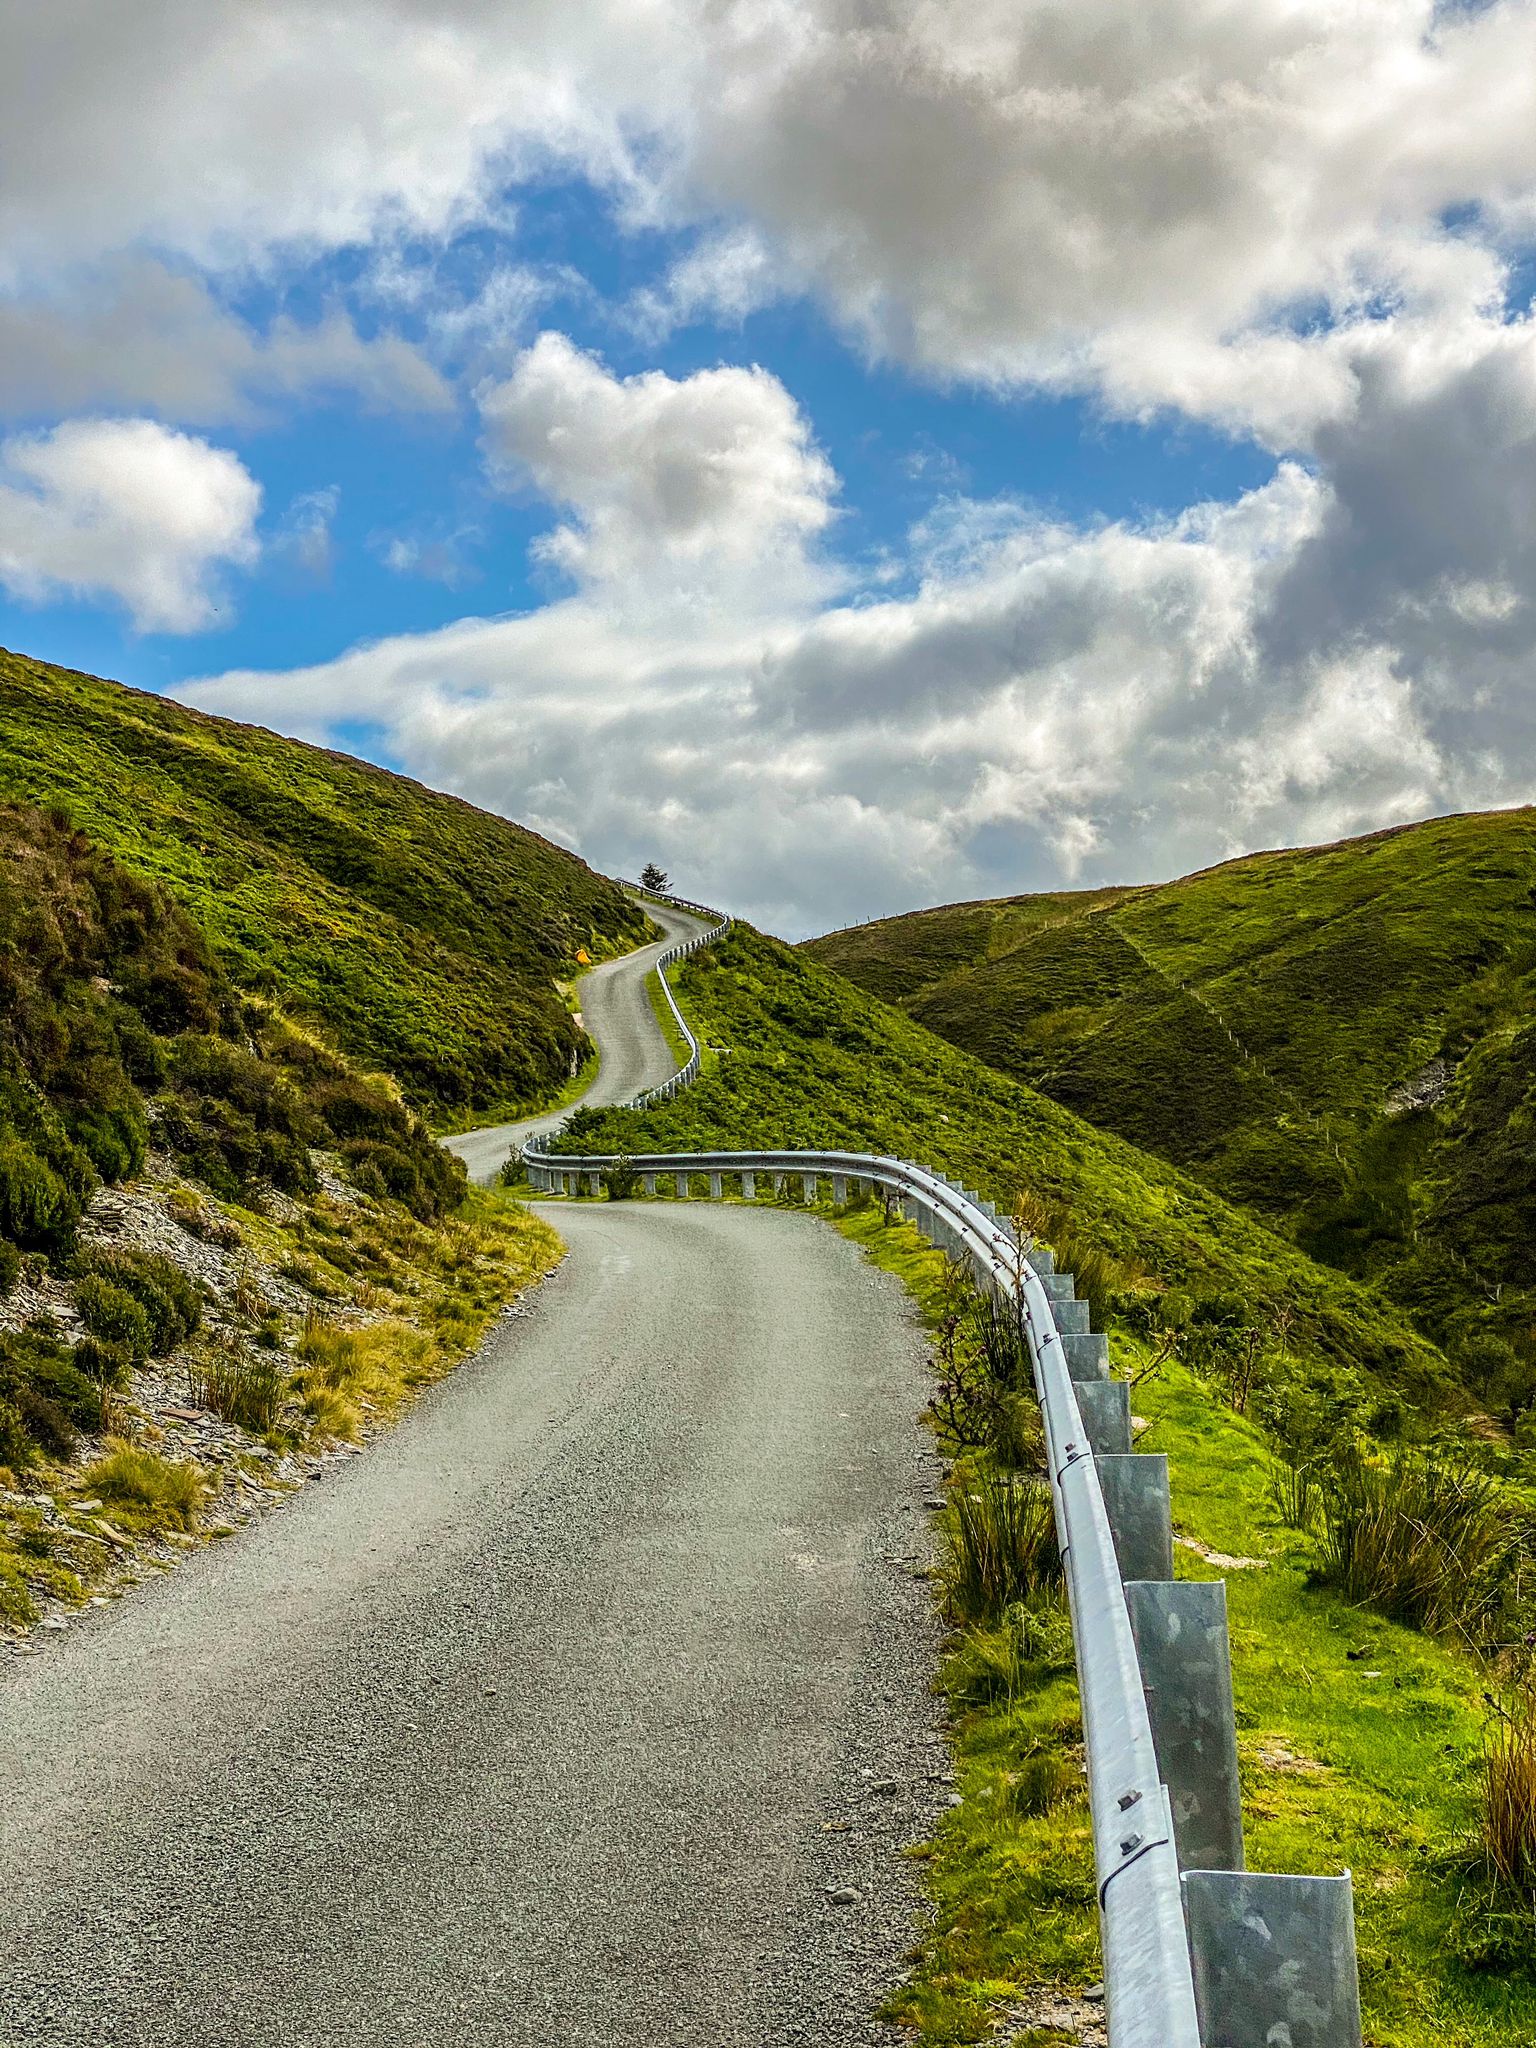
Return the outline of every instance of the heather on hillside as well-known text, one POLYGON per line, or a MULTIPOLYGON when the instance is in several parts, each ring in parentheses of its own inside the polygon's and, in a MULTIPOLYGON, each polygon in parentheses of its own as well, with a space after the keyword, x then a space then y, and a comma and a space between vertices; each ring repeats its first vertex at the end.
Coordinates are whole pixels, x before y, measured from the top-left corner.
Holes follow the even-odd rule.
POLYGON ((393 1074, 414 1106, 443 1123, 469 1124, 541 1102, 560 1087, 583 1043, 556 982, 576 971, 580 954, 598 959, 641 942, 645 917, 621 891, 567 851, 510 822, 373 766, 70 671, 0 651, 0 798, 60 809, 127 870, 160 883, 190 913, 231 982, 245 992, 274 995, 291 1013, 312 1019, 342 1051, 393 1074))

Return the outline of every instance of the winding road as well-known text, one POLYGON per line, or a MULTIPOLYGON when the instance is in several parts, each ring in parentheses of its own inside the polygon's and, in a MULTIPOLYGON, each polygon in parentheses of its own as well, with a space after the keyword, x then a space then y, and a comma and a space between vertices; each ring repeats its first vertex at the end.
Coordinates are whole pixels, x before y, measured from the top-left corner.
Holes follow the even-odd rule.
MULTIPOLYGON (((934 1653, 923 1502, 936 1480, 923 1429, 923 1337, 899 1286, 823 1225, 788 1212, 670 1203, 569 1205, 550 1211, 571 1246, 561 1269, 392 1432, 250 1528, 0 1669, 0 2045, 60 2048, 547 2048, 633 2042, 654 2048, 839 2048, 896 2038, 871 2015, 901 1968, 920 1907, 906 1845, 928 1833, 947 1793, 945 1750, 928 1690, 934 1653)), ((616 1091, 664 1077, 672 1065, 653 1021, 649 1048, 605 1034, 646 972, 636 959, 604 971, 614 1010, 586 1001, 616 1091)))
MULTIPOLYGON (((582 1021, 599 1050, 599 1072, 580 1099, 585 1106, 600 1107, 625 1102, 641 1091, 664 1083, 679 1067, 654 1017, 647 982, 663 950, 708 928, 705 920, 648 899, 645 909, 665 934, 664 939, 591 969, 579 981, 582 1021)), ((464 1160, 472 1181, 491 1182, 514 1147, 557 1126, 569 1111, 563 1110, 446 1138, 445 1146, 464 1160)))

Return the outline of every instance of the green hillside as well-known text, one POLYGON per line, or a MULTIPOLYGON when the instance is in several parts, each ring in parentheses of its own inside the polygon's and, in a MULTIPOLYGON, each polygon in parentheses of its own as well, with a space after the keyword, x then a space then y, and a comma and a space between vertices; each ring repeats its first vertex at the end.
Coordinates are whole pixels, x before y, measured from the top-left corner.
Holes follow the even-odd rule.
POLYGON ((1536 1249, 1536 816, 1530 809, 1436 820, 1327 847, 1254 855, 1160 887, 956 905, 824 937, 806 950, 866 987, 892 994, 927 1028, 1268 1217, 1317 1257, 1375 1283, 1414 1311, 1433 1334, 1511 1369, 1486 1339, 1529 1351, 1536 1249))
POLYGON ((568 1074, 579 1035, 554 981, 573 972, 580 948, 597 958, 638 944, 647 922, 614 885, 567 852, 514 824, 383 770, 71 671, 0 651, 0 798, 57 808, 130 869, 169 888, 208 937, 223 969, 242 990, 278 994, 289 1011, 312 1017, 345 1052, 394 1074, 415 1106, 445 1124, 483 1121, 548 1098, 568 1074))
POLYGON ((1434 1407, 1451 1391, 1444 1361, 1400 1313, 1366 1288, 1306 1257, 1298 1248, 1201 1183, 944 1042, 796 950, 738 923, 724 940, 690 957, 675 974, 683 1005, 711 1051, 699 1082, 676 1098, 645 1110, 576 1111, 559 1142, 565 1150, 631 1151, 689 1146, 846 1147, 884 1151, 930 1163, 1009 1205, 1022 1193, 1042 1228, 1111 1307, 1142 1327, 1150 1319, 1210 1321, 1237 1300, 1266 1345, 1275 1386, 1307 1383, 1391 1428, 1398 1395, 1434 1407))

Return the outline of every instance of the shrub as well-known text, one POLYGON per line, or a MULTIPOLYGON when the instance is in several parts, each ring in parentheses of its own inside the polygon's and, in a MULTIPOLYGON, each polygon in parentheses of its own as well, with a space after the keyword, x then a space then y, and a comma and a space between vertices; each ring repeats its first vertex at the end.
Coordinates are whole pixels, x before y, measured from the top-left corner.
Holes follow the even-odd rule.
POLYGON ((1010 1482, 987 1475, 953 1489, 942 1526, 942 1554, 939 1573, 947 1615, 954 1622, 985 1621, 1060 1584, 1062 1573, 1049 1486, 1042 1480, 1010 1482))
POLYGON ((112 1501, 133 1512, 133 1518, 155 1526, 194 1528, 207 1486, 200 1468, 191 1462, 172 1463, 154 1453, 128 1444, 118 1444, 104 1457, 94 1462, 83 1475, 83 1484, 105 1501, 112 1501))
POLYGON ((17 1246, 47 1249, 63 1248, 71 1240, 80 1215, 80 1205, 60 1176, 23 1139, 0 1136, 0 1234, 17 1246))
POLYGON ((148 1127, 138 1106, 124 1102, 108 1107, 89 1108, 69 1117, 71 1133, 102 1180, 111 1183, 129 1179, 142 1169, 148 1150, 148 1127))
POLYGON ((406 1136, 411 1123, 407 1111, 380 1086, 372 1085, 355 1075, 325 1081, 308 1090, 308 1104, 336 1139, 355 1138, 396 1139, 406 1136))
POLYGON ((1487 1643, 1496 1632, 1515 1546, 1511 1512, 1494 1480, 1458 1458, 1438 1459, 1403 1451, 1376 1462, 1352 1456, 1323 1473, 1318 1495, 1318 1579, 1337 1588, 1352 1604, 1372 1607, 1390 1618, 1437 1633, 1457 1631, 1473 1643, 1487 1643))
POLYGON ((53 1337, 35 1329, 16 1333, 0 1333, 0 1398, 16 1415, 30 1447, 60 1458, 73 1452, 79 1430, 99 1427, 101 1415, 101 1390, 53 1337))
POLYGON ((618 1201, 634 1199, 641 1192, 641 1174, 628 1158, 620 1158, 612 1168, 603 1171, 601 1175, 602 1185, 609 1200, 618 1201))
POLYGON ((151 1321, 142 1303, 120 1285, 98 1273, 89 1272, 76 1284, 75 1306, 85 1327, 93 1336, 124 1345, 134 1357, 148 1357, 151 1344, 151 1321))
POLYGON ((16 1402, 0 1394, 0 1467, 14 1471, 31 1461, 36 1450, 16 1402))
POLYGON ((131 1369, 133 1354, 125 1344, 88 1335, 75 1344, 73 1362, 76 1369, 99 1387, 121 1387, 127 1382, 131 1369))
MULTIPOLYGON (((148 1324, 148 1353, 162 1356, 194 1333, 201 1323, 202 1301, 198 1286, 171 1260, 163 1255, 137 1251, 91 1250, 82 1261, 88 1274, 102 1279, 133 1298, 144 1311, 148 1324)), ((110 1331, 96 1331, 96 1335, 112 1335, 110 1331)))

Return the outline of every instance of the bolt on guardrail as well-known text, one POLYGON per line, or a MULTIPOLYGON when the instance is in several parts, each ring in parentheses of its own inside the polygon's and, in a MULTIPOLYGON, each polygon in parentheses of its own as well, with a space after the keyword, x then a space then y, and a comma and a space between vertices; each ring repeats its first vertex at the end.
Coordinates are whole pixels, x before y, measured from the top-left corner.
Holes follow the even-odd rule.
MULTIPOLYGON (((880 1191, 933 1242, 1019 1306, 1045 1426, 1049 1480, 1071 1611, 1085 1741, 1110 2048, 1361 2048, 1351 1879, 1258 1874, 1245 1871, 1224 1583, 1175 1581, 1166 1456, 1132 1451, 1128 1390, 1110 1379, 1106 1337, 1091 1331, 1069 1275, 1056 1274, 1049 1249, 1020 1241, 990 1203, 925 1167, 878 1155, 798 1150, 567 1156, 549 1152, 547 1138, 524 1150, 530 1184, 538 1190, 598 1194, 604 1172, 626 1165, 650 1195, 666 1177, 684 1199, 697 1173, 717 1200, 733 1180, 747 1201, 797 1180, 810 1201, 829 1180, 834 1199, 880 1191)), ((661 979, 694 1055, 674 1079, 632 1105, 675 1091, 697 1072, 697 1042, 680 1016, 663 971, 661 979)), ((661 958, 676 958, 729 927, 729 919, 661 958)))

